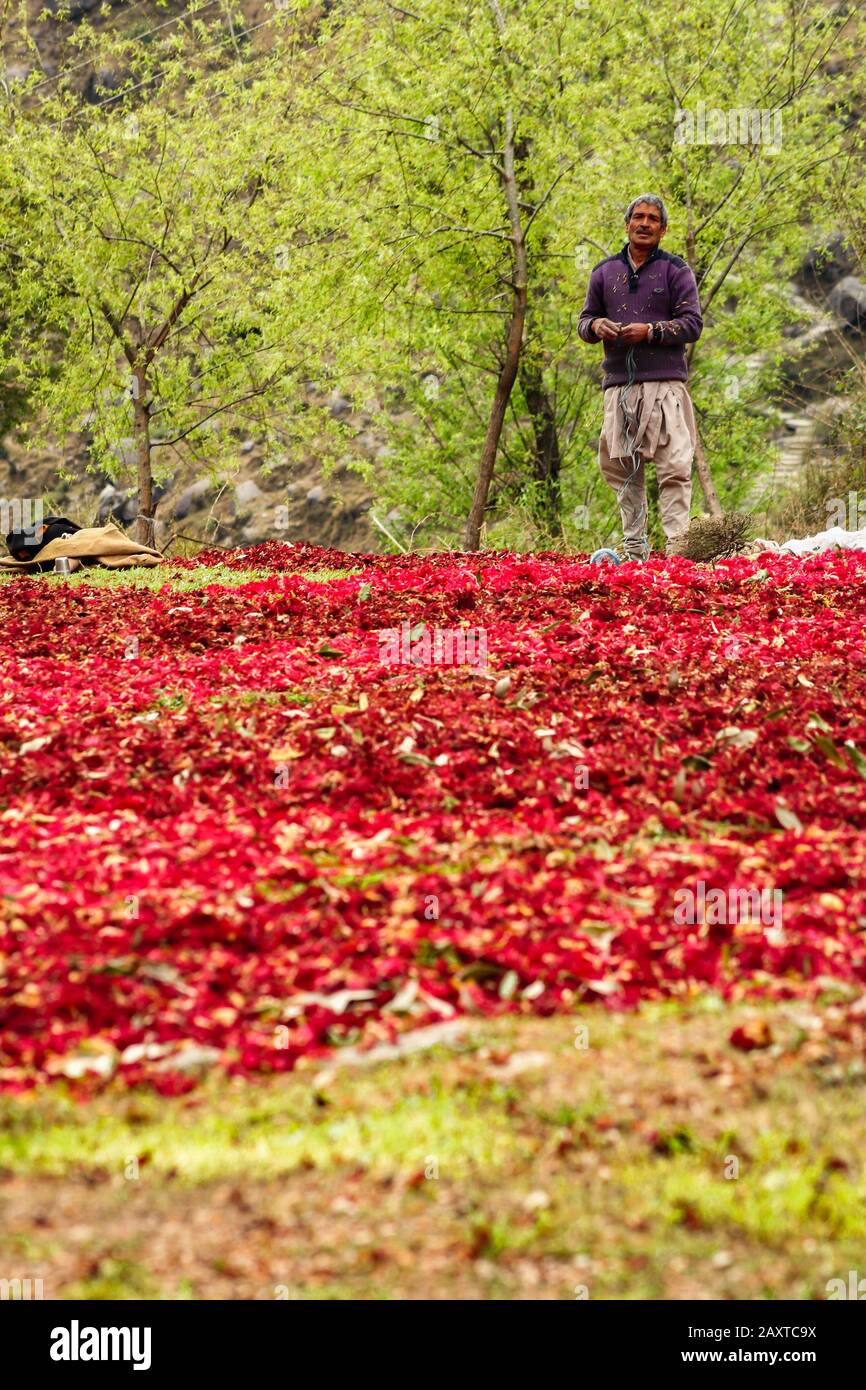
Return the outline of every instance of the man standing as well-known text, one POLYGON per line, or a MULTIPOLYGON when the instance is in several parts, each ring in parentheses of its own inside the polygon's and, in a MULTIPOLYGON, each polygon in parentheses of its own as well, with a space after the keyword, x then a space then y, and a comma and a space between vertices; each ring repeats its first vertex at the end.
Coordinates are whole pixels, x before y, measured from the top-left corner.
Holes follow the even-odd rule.
POLYGON ((688 373, 684 345, 699 338, 703 325, 695 276, 684 260, 659 248, 667 229, 667 213, 661 197, 647 193, 632 200, 624 217, 628 241, 619 253, 594 266, 578 326, 579 336, 588 343, 604 342, 604 421, 599 443, 599 464, 605 480, 615 489, 621 510, 626 559, 642 560, 648 557, 645 463, 654 459, 667 554, 675 554, 689 523, 692 464, 697 437, 692 405, 687 386, 688 373))

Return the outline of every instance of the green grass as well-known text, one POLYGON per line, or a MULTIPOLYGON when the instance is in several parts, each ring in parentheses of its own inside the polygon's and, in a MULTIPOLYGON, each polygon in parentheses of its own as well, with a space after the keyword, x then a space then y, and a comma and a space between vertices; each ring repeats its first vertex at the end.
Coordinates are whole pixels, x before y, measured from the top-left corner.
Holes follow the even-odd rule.
MULTIPOLYGON (((135 1261, 109 1257, 99 1260, 96 1271, 87 1278, 73 1283, 66 1288, 65 1295, 69 1300, 120 1301, 160 1298, 160 1291, 148 1270, 135 1261)), ((179 1288, 168 1295, 174 1299, 187 1299, 192 1296, 188 1288, 179 1288)))
POLYGON ((167 585, 174 591, 188 591, 211 585, 238 587, 254 582, 278 577, 299 578, 312 582, 327 582, 360 572, 356 570, 324 570, 313 572, 302 571, 238 570, 221 565, 199 566, 193 570, 175 570, 167 566, 121 570, 94 567, 68 575, 50 573, 32 576, 48 584, 85 585, 89 587, 139 587, 155 591, 167 585))
POLYGON ((141 1170, 193 1183, 232 1178, 270 1179, 305 1169, 328 1170, 347 1165, 382 1174, 409 1167, 424 1168, 427 1155, 433 1153, 454 1174, 464 1174, 475 1164, 493 1171, 534 1146, 522 1144, 492 1086, 487 1094, 450 1093, 436 1089, 429 1095, 382 1097, 383 1079, 361 1078, 353 1089, 352 1106, 336 1106, 295 1083, 282 1087, 246 1087, 239 1092, 217 1084, 192 1108, 143 1093, 132 1101, 96 1102, 85 1108, 60 1096, 37 1108, 11 1100, 0 1104, 0 1169, 18 1173, 64 1175, 86 1171, 123 1175, 131 1159, 142 1161, 141 1170))

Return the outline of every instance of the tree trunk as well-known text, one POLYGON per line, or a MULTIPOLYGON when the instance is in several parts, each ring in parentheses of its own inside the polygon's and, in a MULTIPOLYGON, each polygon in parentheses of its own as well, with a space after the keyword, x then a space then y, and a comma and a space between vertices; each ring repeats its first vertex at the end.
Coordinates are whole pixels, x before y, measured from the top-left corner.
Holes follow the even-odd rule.
POLYGON ((151 452, 149 406, 145 365, 136 365, 133 370, 133 393, 134 415, 133 427, 136 455, 138 490, 138 514, 136 522, 136 539, 142 544, 153 547, 155 543, 155 524, 153 516, 153 486, 151 470, 151 452))
POLYGON ((544 384, 541 372, 537 365, 527 365, 524 361, 520 368, 521 387, 532 422, 534 444, 531 464, 534 484, 533 508, 536 519, 552 536, 562 536, 561 513, 561 456, 554 404, 544 384))
POLYGON ((694 458, 695 470, 698 476, 704 496, 707 508, 712 517, 721 517, 723 512, 699 436, 697 436, 694 458))
MULTIPOLYGON (((694 461, 695 470, 702 488, 707 510, 712 517, 721 517, 723 512, 704 452, 699 433, 697 433, 694 461)), ((686 353, 687 368, 690 374, 695 346, 695 342, 687 344, 686 353)))
POLYGON ((527 256, 520 216, 514 164, 513 118, 510 108, 505 117, 506 132, 503 166, 501 175, 511 227, 513 290, 512 310, 506 339, 505 354, 498 380, 478 468, 472 504, 466 526, 465 545, 468 551, 479 549, 487 500, 506 411, 519 368, 527 306, 527 256))

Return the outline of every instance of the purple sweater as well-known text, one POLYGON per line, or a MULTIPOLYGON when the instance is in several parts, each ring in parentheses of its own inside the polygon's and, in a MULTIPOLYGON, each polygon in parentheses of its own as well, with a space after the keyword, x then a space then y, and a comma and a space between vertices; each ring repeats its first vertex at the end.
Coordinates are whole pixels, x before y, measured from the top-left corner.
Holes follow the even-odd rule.
MULTIPOLYGON (((693 273, 684 260, 657 247, 635 273, 628 262, 627 248, 597 264, 591 272, 586 299, 578 324, 578 334, 587 344, 603 341, 592 331, 591 322, 600 316, 624 323, 640 322, 654 324, 653 341, 635 345, 636 380, 688 380, 684 344, 699 339, 703 326, 696 281, 693 273)), ((627 383, 628 375, 625 362, 627 346, 605 340, 603 388, 627 383)))

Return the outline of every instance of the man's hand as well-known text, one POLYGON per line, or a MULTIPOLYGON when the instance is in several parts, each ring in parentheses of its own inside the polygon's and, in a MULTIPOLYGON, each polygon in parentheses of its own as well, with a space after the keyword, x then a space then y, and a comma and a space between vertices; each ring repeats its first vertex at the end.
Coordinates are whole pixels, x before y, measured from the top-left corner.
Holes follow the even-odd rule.
POLYGON ((595 335, 603 340, 614 340, 619 339, 622 329, 619 323, 603 317, 594 319, 591 326, 595 335))
POLYGON ((645 341, 648 337, 650 325, 646 323, 632 323, 622 327, 619 336, 619 341, 627 345, 633 345, 645 341))

